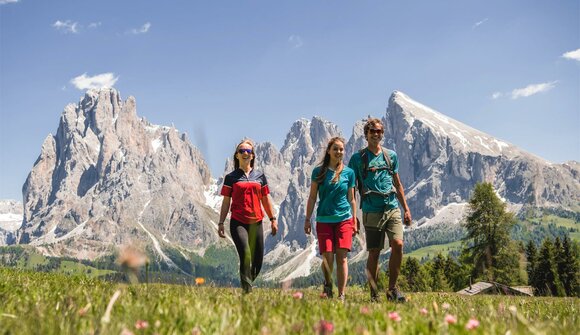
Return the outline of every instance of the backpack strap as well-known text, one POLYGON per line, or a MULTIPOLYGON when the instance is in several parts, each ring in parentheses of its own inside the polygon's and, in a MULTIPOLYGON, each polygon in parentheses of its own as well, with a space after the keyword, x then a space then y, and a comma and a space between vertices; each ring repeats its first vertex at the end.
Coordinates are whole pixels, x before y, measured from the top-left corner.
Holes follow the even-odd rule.
POLYGON ((387 170, 388 172, 391 176, 392 177, 394 176, 394 172, 388 149, 381 147, 382 153, 387 165, 387 170))
POLYGON ((386 163, 386 166, 378 168, 369 168, 369 157, 367 148, 364 148, 358 151, 361 159, 362 165, 361 177, 359 176, 358 184, 358 188, 361 199, 361 209, 362 207, 362 203, 366 197, 371 194, 387 197, 396 192, 396 191, 393 187, 388 193, 383 193, 375 190, 371 190, 364 188, 364 181, 368 175, 368 171, 377 172, 375 171, 386 170, 392 178, 394 173, 392 162, 389 155, 388 150, 383 147, 381 147, 382 154, 386 163))

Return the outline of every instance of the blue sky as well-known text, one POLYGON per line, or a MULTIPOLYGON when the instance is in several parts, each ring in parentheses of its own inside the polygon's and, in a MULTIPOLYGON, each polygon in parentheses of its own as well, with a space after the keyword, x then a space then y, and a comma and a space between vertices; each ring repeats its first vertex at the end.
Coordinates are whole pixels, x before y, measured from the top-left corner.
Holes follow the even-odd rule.
POLYGON ((56 132, 61 112, 68 103, 77 103, 88 86, 111 85, 120 91, 124 100, 131 95, 137 98, 137 113, 157 125, 174 125, 202 149, 215 178, 223 172, 224 162, 240 139, 245 136, 261 141, 272 141, 279 149, 293 121, 318 115, 336 123, 348 137, 355 121, 368 115, 383 116, 390 94, 398 89, 418 101, 464 123, 556 163, 580 159, 580 2, 575 0, 551 1, 444 1, 182 1, 0 0, 0 198, 21 199, 21 187, 39 154, 44 137, 56 132))

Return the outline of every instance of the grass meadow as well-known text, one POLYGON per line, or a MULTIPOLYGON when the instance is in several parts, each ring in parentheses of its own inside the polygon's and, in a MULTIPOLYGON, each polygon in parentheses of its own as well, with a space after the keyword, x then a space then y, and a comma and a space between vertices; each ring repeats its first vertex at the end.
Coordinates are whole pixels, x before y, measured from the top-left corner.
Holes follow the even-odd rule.
POLYGON ((370 303, 367 290, 360 287, 348 287, 346 302, 321 298, 319 288, 297 289, 276 289, 258 288, 248 295, 242 295, 240 288, 223 288, 204 285, 137 284, 130 285, 108 282, 88 277, 0 268, 0 334, 268 334, 576 334, 580 333, 579 311, 580 298, 484 296, 467 297, 451 293, 409 293, 410 301, 401 305, 384 300, 378 303, 370 303))

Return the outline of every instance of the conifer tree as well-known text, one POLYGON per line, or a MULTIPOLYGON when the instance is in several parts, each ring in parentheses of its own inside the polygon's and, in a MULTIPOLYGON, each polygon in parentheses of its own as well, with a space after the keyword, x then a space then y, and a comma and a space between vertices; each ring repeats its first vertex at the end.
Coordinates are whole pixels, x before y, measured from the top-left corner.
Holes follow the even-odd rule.
POLYGON ((424 267, 422 267, 417 259, 413 257, 407 257, 405 260, 401 269, 401 273, 403 276, 407 285, 407 290, 414 292, 423 292, 430 291, 431 289, 427 280, 429 276, 425 271, 424 267))
POLYGON ((448 255, 445 260, 444 272, 448 282, 451 288, 455 291, 462 289, 469 284, 468 280, 468 276, 464 276, 460 265, 452 256, 448 255))
POLYGON ((477 183, 469 203, 469 212, 464 224, 467 234, 463 241, 462 262, 467 262, 472 265, 472 279, 482 279, 490 281, 505 280, 512 282, 519 281, 513 276, 519 276, 519 271, 514 271, 513 266, 519 267, 519 254, 513 251, 518 250, 513 244, 509 234, 515 222, 514 214, 506 211, 506 206, 495 193, 491 183, 477 183))
POLYGON ((540 294, 546 295, 561 296, 565 295, 564 289, 560 280, 557 268, 557 263, 555 259, 555 250, 553 242, 550 238, 546 238, 543 243, 540 250, 537 270, 538 282, 539 285, 538 290, 540 294))
POLYGON ((579 263, 578 255, 572 245, 569 237, 567 234, 563 240, 561 248, 559 250, 557 258, 558 268, 558 273, 565 292, 567 296, 579 296, 579 290, 578 275, 579 277, 578 268, 579 270, 578 261, 579 263))
POLYGON ((440 252, 431 262, 430 274, 431 278, 431 285, 432 291, 437 292, 447 292, 452 290, 449 284, 445 275, 445 259, 440 252))
POLYGON ((537 274, 538 260, 538 251, 536 245, 533 240, 530 240, 526 246, 525 252, 527 261, 527 265, 526 268, 528 276, 528 285, 532 286, 536 290, 540 288, 541 284, 539 283, 537 274))

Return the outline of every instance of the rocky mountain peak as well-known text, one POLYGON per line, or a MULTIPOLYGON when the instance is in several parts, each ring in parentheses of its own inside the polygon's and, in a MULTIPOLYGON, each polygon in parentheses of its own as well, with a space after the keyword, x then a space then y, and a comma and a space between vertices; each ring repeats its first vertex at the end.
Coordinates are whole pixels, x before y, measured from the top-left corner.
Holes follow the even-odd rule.
POLYGON ((526 152, 510 144, 468 126, 413 100, 404 93, 396 91, 391 95, 384 119, 385 127, 385 146, 395 150, 399 156, 401 178, 408 191, 409 203, 416 217, 433 217, 437 209, 452 203, 466 202, 475 183, 484 181, 491 182, 501 195, 512 203, 548 206, 559 204, 574 206, 580 202, 580 182, 573 178, 574 172, 559 165, 553 164, 526 152), (566 180, 566 190, 554 184, 551 180, 566 180))
POLYGON ((190 250, 200 250, 218 238, 209 233, 215 213, 205 205, 205 188, 210 184, 211 174, 200 152, 186 137, 173 127, 157 126, 137 117, 135 98, 130 97, 124 103, 116 89, 88 90, 78 104, 66 106, 61 116, 57 135, 46 137, 41 153, 23 187, 24 203, 24 216, 22 228, 18 231, 20 243, 42 244, 48 253, 86 258, 92 258, 107 252, 115 245, 132 238, 146 240, 154 245, 160 257, 164 258, 163 245, 184 247, 190 250), (192 224, 204 221, 193 229, 192 224))

